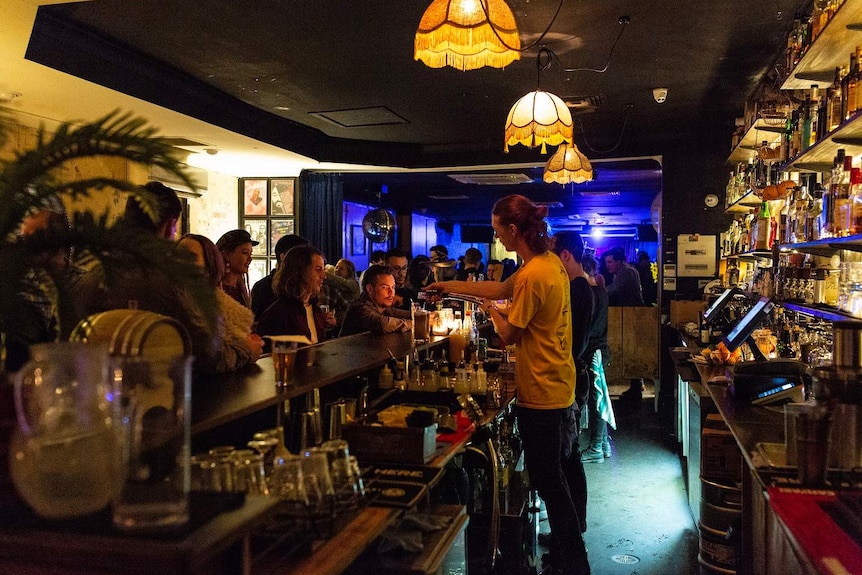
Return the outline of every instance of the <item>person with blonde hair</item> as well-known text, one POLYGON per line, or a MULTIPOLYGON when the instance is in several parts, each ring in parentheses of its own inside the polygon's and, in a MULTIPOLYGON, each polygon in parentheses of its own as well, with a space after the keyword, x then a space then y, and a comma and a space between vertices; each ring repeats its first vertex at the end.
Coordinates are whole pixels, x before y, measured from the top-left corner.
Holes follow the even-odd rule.
POLYGON ((254 320, 253 312, 235 300, 219 288, 224 272, 224 262, 221 252, 209 238, 196 234, 186 234, 178 241, 178 246, 185 249, 194 256, 197 264, 203 271, 210 285, 216 288, 216 299, 219 311, 219 331, 221 346, 217 353, 215 368, 216 372, 232 371, 256 361, 261 355, 263 348, 263 340, 251 330, 254 320))

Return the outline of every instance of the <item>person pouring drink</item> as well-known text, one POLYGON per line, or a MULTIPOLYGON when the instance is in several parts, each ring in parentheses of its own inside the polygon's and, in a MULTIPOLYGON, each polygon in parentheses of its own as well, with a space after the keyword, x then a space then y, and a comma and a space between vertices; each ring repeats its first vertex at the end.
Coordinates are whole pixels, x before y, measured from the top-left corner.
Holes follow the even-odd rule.
POLYGON ((582 534, 583 522, 579 516, 569 488, 574 460, 580 457, 573 446, 575 436, 575 367, 572 355, 571 305, 569 279, 561 261, 552 251, 546 222, 547 208, 537 206, 524 196, 510 195, 498 201, 492 209, 492 227, 505 248, 518 254, 524 262, 517 272, 504 282, 445 281, 432 284, 428 288, 483 297, 483 308, 504 343, 518 345, 518 360, 516 364, 516 412, 524 449, 527 470, 532 484, 545 502, 552 533, 549 560, 552 571, 568 575, 589 575, 590 568, 582 534), (512 297, 506 316, 496 309, 492 301, 512 297))

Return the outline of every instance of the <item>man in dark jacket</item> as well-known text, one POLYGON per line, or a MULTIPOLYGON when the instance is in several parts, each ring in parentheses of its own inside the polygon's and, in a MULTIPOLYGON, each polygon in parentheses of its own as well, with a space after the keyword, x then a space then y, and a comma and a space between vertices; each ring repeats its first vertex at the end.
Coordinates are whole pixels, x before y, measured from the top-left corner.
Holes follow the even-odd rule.
POLYGON ((381 266, 372 266, 367 269, 363 278, 363 294, 349 306, 339 335, 344 336, 369 331, 376 334, 408 331, 412 329, 411 312, 394 307, 395 297, 395 280, 388 268, 381 266))

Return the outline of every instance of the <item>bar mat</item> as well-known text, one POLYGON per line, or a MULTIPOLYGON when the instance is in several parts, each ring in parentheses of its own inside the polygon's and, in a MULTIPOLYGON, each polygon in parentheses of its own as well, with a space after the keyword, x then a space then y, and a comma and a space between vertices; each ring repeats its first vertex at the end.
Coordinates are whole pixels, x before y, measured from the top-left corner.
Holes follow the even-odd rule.
POLYGON ((118 531, 113 527, 110 508, 88 515, 65 520, 49 520, 39 517, 22 501, 16 500, 0 507, 0 529, 22 529, 45 530, 59 532, 72 532, 76 534, 128 537, 148 539, 182 539, 221 513, 239 508, 244 504, 245 493, 201 492, 191 492, 189 500, 190 504, 190 522, 186 525, 172 530, 155 533, 125 534, 118 531))
MULTIPOLYGON (((853 539, 856 535, 845 530, 842 523, 847 524, 846 517, 837 523, 825 508, 833 507, 838 500, 836 491, 778 487, 768 487, 770 506, 782 520, 811 561, 825 573, 830 572, 838 573, 837 566, 847 573, 862 573, 862 550, 859 539, 853 539)), ((852 497, 860 497, 860 493, 854 493, 852 497)))

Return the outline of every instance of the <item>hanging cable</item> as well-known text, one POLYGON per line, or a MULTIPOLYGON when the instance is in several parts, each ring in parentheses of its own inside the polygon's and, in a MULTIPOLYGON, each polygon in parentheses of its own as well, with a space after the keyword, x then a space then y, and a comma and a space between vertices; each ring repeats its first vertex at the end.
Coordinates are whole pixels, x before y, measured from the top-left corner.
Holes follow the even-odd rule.
MULTIPOLYGON (((608 70, 614 51, 626 28, 630 22, 630 18, 627 16, 620 16, 618 20, 619 24, 622 26, 619 33, 610 50, 607 61, 603 68, 599 69, 589 68, 563 68, 564 72, 568 73, 584 71, 586 72, 603 73, 608 70)), ((560 64, 562 68, 562 63, 560 63, 560 64)))
POLYGON ((540 43, 550 30, 558 16, 563 6, 564 0, 561 0, 556 10, 554 15, 544 31, 542 33, 537 39, 527 46, 519 49, 511 46, 506 43, 504 39, 500 36, 492 22, 489 14, 487 4, 484 0, 479 0, 486 18, 493 32, 502 45, 507 49, 519 52, 526 52, 540 43))
POLYGON ((616 151, 622 141, 630 114, 634 104, 627 104, 626 108, 627 110, 624 120, 617 142, 611 148, 604 150, 600 150, 593 148, 587 140, 583 124, 579 117, 578 120, 584 142, 586 146, 592 152, 599 154, 607 154, 616 151))

